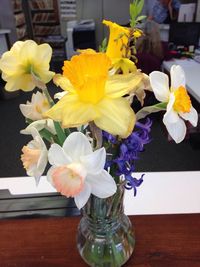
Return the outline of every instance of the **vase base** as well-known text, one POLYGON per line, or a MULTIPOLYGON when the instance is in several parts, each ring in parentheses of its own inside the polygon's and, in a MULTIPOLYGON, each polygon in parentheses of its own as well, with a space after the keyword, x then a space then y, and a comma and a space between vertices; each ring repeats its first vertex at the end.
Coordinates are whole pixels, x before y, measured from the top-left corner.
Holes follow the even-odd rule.
POLYGON ((88 265, 92 267, 119 267, 126 263, 132 254, 134 250, 135 242, 135 236, 132 225, 128 217, 123 214, 120 219, 117 226, 115 225, 115 230, 110 226, 109 231, 93 231, 89 227, 87 219, 83 217, 80 222, 78 230, 77 239, 77 245, 79 252, 81 256, 88 265))

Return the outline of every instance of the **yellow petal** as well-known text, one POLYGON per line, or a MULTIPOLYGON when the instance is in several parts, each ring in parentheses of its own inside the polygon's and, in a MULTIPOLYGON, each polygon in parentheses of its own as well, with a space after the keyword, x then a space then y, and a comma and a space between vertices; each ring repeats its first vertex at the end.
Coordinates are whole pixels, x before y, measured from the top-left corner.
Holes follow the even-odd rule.
POLYGON ((39 62, 43 64, 44 62, 44 61, 49 63, 51 59, 52 55, 52 47, 51 49, 50 45, 46 44, 40 44, 42 45, 38 45, 37 52, 37 58, 39 62))
POLYGON ((32 61, 37 60, 37 56, 38 48, 37 50, 38 45, 33 41, 32 40, 28 40, 26 41, 25 41, 19 52, 19 56, 22 61, 24 60, 27 61, 32 61))
POLYGON ((63 90, 68 91, 73 93, 75 91, 72 85, 69 80, 70 79, 68 79, 64 76, 60 74, 56 74, 53 79, 53 82, 57 85, 55 86, 60 86, 63 90))
POLYGON ((115 74, 118 70, 122 71, 123 74, 128 74, 130 72, 136 72, 137 70, 137 68, 134 62, 127 58, 113 58, 112 61, 112 66, 115 70, 115 74))
POLYGON ((66 96, 62 97, 60 101, 44 114, 44 116, 48 117, 54 120, 63 122, 62 123, 62 127, 64 128, 71 127, 76 127, 80 125, 86 124, 87 122, 92 121, 99 116, 99 114, 94 105, 90 104, 83 103, 79 101, 77 95, 71 95, 67 94, 66 96))
POLYGON ((106 84, 106 95, 107 95, 112 98, 117 98, 122 96, 130 92, 130 91, 134 91, 134 90, 139 84, 142 81, 143 77, 142 73, 138 71, 138 72, 125 75, 114 75, 110 76, 106 84))
POLYGON ((110 58, 121 58, 125 56, 126 50, 125 46, 127 45, 128 41, 129 29, 125 27, 123 27, 117 24, 110 21, 104 20, 103 19, 103 23, 108 26, 109 26, 110 30, 109 40, 107 48, 106 53, 110 58))
POLYGON ((20 76, 16 76, 10 77, 9 78, 6 84, 5 88, 6 90, 11 92, 15 91, 20 88, 21 89, 24 91, 32 91, 35 87, 35 83, 34 83, 32 78, 30 74, 24 74, 20 76))
POLYGON ((105 98, 104 100, 99 103, 97 107, 99 112, 100 112, 101 117, 95 119, 94 121, 95 123, 99 128, 104 130, 114 135, 118 135, 124 138, 128 137, 132 132, 133 128, 135 124, 135 115, 128 101, 124 98, 113 99, 105 98))

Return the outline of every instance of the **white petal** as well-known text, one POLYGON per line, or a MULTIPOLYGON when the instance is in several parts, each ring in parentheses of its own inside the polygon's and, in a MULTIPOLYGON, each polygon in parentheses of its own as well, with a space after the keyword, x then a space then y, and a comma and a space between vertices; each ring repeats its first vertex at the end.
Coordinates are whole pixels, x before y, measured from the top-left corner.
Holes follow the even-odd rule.
POLYGON ((113 178, 107 171, 103 170, 100 174, 94 175, 87 175, 86 180, 90 183, 92 190, 92 194, 100 198, 106 198, 111 196, 115 193, 117 189, 116 184, 113 178))
POLYGON ((41 176, 44 172, 48 161, 48 152, 46 148, 46 147, 47 146, 43 147, 41 152, 40 157, 37 164, 37 168, 38 170, 41 174, 41 176))
POLYGON ((39 131, 43 129, 45 125, 46 121, 47 120, 39 120, 34 122, 33 122, 30 124, 24 129, 19 132, 22 134, 31 134, 32 128, 34 128, 38 130, 39 131))
POLYGON ((170 135, 176 143, 180 143, 185 138, 186 132, 186 127, 184 121, 179 117, 177 113, 172 110, 164 114, 163 121, 170 135))
POLYGON ((63 150, 64 148, 65 153, 71 157, 73 161, 79 161, 80 157, 92 153, 92 148, 86 136, 83 134, 79 132, 73 132, 67 137, 63 145, 63 150))
POLYGON ((53 120, 51 119, 46 119, 46 124, 45 128, 54 135, 56 135, 56 132, 53 120))
POLYGON ((170 70, 171 82, 171 87, 172 91, 177 89, 181 86, 184 86, 185 88, 185 75, 184 71, 181 66, 177 65, 173 65, 170 70))
POLYGON ((80 209, 87 203, 87 202, 90 196, 91 192, 91 187, 89 183, 85 182, 84 187, 84 189, 79 193, 81 194, 76 195, 74 198, 75 203, 79 210, 80 209))
POLYGON ((179 117, 178 118, 178 113, 174 111, 173 106, 175 101, 175 97, 174 93, 171 93, 169 99, 169 101, 167 105, 167 111, 165 115, 163 116, 165 117, 169 118, 167 119, 170 120, 171 123, 176 123, 178 121, 179 117))
POLYGON ((161 72, 157 71, 153 71, 153 72, 149 74, 150 82, 151 86, 157 100, 158 100, 161 102, 166 102, 168 101, 169 93, 169 79, 167 75, 161 72))
POLYGON ((87 170, 88 173, 96 174, 100 172, 104 169, 106 158, 106 153, 105 148, 101 148, 90 154, 85 156, 82 156, 80 159, 81 163, 84 165, 87 170))
POLYGON ((52 144, 49 150, 48 156, 49 162, 51 165, 55 166, 59 166, 67 164, 72 163, 72 162, 71 158, 67 155, 66 154, 62 147, 61 147, 57 144, 52 144))
POLYGON ((197 126, 198 118, 198 114, 196 110, 192 107, 191 108, 190 112, 184 112, 186 113, 180 112, 179 114, 183 119, 188 121, 195 127, 197 126))

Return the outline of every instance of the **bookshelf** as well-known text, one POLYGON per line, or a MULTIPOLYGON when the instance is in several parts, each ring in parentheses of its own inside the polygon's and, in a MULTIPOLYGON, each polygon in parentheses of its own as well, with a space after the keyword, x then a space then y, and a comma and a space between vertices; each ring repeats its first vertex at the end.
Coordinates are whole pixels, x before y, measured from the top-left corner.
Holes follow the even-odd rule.
POLYGON ((49 43, 53 49, 53 60, 62 60, 66 57, 65 52, 65 39, 61 36, 60 21, 58 4, 58 0, 24 0, 24 7, 28 12, 27 21, 29 30, 29 35, 31 39, 35 40, 38 44, 43 43, 49 43))
POLYGON ((14 19, 15 19, 16 33, 18 41, 19 40, 26 40, 28 36, 27 32, 27 28, 26 23, 24 11, 22 5, 22 0, 12 0, 11 3, 12 3, 14 19))

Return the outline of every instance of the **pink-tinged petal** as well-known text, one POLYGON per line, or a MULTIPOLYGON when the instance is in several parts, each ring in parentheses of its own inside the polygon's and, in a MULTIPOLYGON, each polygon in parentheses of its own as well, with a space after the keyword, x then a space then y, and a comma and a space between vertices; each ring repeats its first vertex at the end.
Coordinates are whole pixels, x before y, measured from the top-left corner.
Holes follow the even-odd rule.
POLYGON ((57 191, 64 195, 68 197, 73 197, 80 193, 83 189, 86 172, 85 168, 79 164, 71 164, 63 166, 62 166, 54 168, 54 169, 51 173, 52 180, 55 187, 57 191))
POLYGON ((102 171, 102 172, 96 175, 87 174, 86 180, 89 184, 90 183, 92 189, 91 193, 100 198, 106 198, 111 196, 116 192, 117 188, 116 184, 113 178, 107 171, 103 170, 102 171))
POLYGON ((179 114, 183 119, 188 121, 195 127, 197 126, 198 120, 198 114, 196 110, 192 107, 191 108, 190 112, 184 112, 186 113, 180 112, 179 114))
POLYGON ((169 94, 169 79, 167 75, 161 72, 158 71, 154 71, 149 74, 150 82, 151 86, 157 100, 161 102, 168 102, 169 94))
POLYGON ((48 155, 49 163, 54 166, 59 166, 71 163, 72 161, 70 157, 66 154, 62 147, 61 147, 57 144, 52 144, 49 150, 48 155))
POLYGON ((66 154, 70 157, 71 157, 72 161, 79 161, 80 157, 86 155, 91 154, 92 152, 91 144, 89 142, 86 136, 83 134, 79 132, 73 132, 68 136, 63 145, 63 148, 66 154))
POLYGON ((52 179, 52 174, 54 170, 56 167, 52 167, 54 166, 50 167, 47 173, 46 178, 47 176, 47 180, 50 184, 51 182, 51 184, 54 188, 55 186, 52 179))
POLYGON ((101 169, 104 169, 106 158, 106 153, 105 148, 101 148, 88 155, 84 156, 83 156, 80 158, 81 162, 85 167, 86 168, 88 173, 93 174, 97 174, 103 170, 101 169))
POLYGON ((87 203, 87 202, 90 196, 91 192, 91 187, 89 183, 85 182, 83 189, 79 194, 74 197, 74 199, 75 203, 79 210, 80 209, 87 203))
POLYGON ((185 75, 184 71, 181 66, 177 65, 173 65, 170 70, 171 82, 171 90, 173 91, 177 89, 181 86, 185 87, 186 82, 185 79, 185 75))

